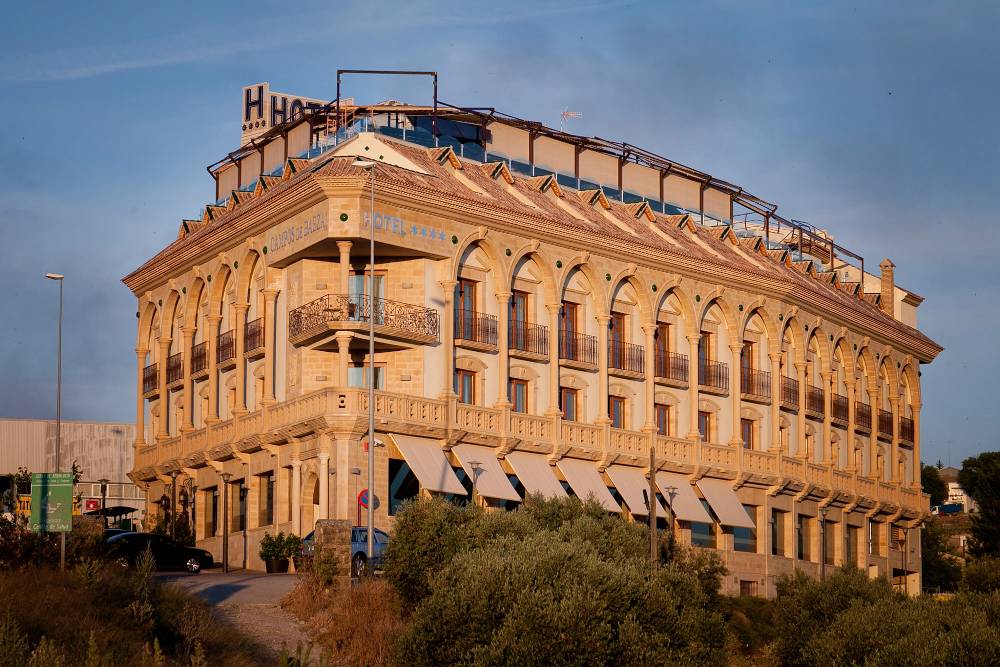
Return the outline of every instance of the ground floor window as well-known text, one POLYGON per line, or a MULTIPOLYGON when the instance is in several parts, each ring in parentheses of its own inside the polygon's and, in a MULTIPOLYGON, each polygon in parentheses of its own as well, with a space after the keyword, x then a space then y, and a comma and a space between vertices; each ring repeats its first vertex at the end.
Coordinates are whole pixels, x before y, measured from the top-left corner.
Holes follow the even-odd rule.
MULTIPOLYGON (((695 546, 714 548, 716 547, 716 532, 714 523, 690 522, 691 543, 695 546)), ((707 501, 701 500, 702 505, 710 517, 714 515, 707 501)))
POLYGON ((208 505, 206 514, 205 533, 205 537, 212 537, 217 534, 219 522, 219 491, 218 487, 212 487, 205 490, 205 498, 208 505))
POLYGON ((869 524, 869 553, 874 556, 881 556, 881 523, 870 519, 869 524))
POLYGON ((847 526, 845 530, 845 563, 853 566, 857 566, 858 554, 858 544, 860 528, 855 526, 847 526))
POLYGON ((743 505, 744 509, 755 525, 753 528, 737 527, 733 527, 734 547, 735 551, 754 553, 757 551, 757 534, 756 525, 757 507, 749 505, 743 505))
POLYGON ((785 530, 786 512, 776 509, 772 509, 770 521, 771 535, 771 554, 777 556, 785 557, 785 530))
POLYGON ((756 597, 758 594, 758 582, 750 580, 740 580, 740 596, 745 597, 756 597))
POLYGON ((242 531, 246 529, 246 502, 247 494, 243 479, 234 481, 230 485, 230 501, 232 509, 232 514, 230 524, 230 531, 242 531))
POLYGON ((418 480, 406 462, 398 459, 389 459, 389 515, 394 517, 404 502, 419 495, 420 486, 418 480))
POLYGON ((811 560, 811 530, 810 532, 811 517, 800 514, 797 518, 796 536, 797 540, 797 559, 805 561, 811 560))
POLYGON ((835 565, 835 560, 836 547, 835 534, 836 526, 835 522, 829 521, 823 521, 823 535, 824 563, 828 565, 835 565))
POLYGON ((263 526, 274 524, 274 494, 275 482, 273 472, 268 472, 258 476, 258 525, 263 526))

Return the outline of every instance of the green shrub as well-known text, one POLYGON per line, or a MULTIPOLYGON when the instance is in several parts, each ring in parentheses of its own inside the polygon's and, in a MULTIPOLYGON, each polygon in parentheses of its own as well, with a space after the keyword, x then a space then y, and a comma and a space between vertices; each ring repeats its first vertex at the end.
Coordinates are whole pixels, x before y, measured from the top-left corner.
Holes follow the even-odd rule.
POLYGON ((284 533, 280 533, 273 535, 267 532, 262 538, 259 549, 259 556, 263 561, 281 559, 286 558, 284 533))
POLYGON ((722 569, 718 559, 685 551, 652 573, 648 560, 647 528, 610 515, 595 504, 573 498, 547 501, 531 497, 515 512, 485 512, 473 507, 458 507, 439 500, 414 500, 399 514, 386 562, 386 576, 412 610, 409 625, 402 631, 397 646, 398 664, 718 664, 724 661, 725 629, 713 602, 719 588, 718 574, 722 569))
POLYGON ((986 593, 1000 591, 1000 557, 987 557, 976 559, 967 564, 962 573, 961 590, 965 591, 986 593))
POLYGON ((299 556, 302 543, 301 537, 292 533, 287 534, 281 542, 280 552, 282 557, 290 559, 299 556))

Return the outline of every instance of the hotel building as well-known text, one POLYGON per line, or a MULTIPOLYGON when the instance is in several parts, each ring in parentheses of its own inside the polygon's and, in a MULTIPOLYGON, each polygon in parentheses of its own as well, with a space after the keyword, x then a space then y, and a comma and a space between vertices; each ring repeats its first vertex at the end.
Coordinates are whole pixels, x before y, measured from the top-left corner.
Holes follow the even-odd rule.
POLYGON ((727 567, 726 592, 773 596, 775 577, 798 569, 820 577, 825 569, 850 562, 913 593, 920 586, 920 525, 929 505, 920 488, 920 368, 943 349, 915 328, 920 296, 897 285, 891 260, 874 267, 823 230, 781 216, 774 205, 728 182, 626 143, 577 136, 485 109, 384 104, 299 104, 294 114, 264 123, 272 103, 265 85, 245 89, 244 143, 210 168, 215 198, 197 218, 181 221, 175 242, 123 279, 137 299, 135 467, 131 475, 155 500, 175 481, 193 480, 198 544, 219 556, 226 526, 232 563, 259 567, 256 545, 267 531, 308 533, 320 518, 365 520, 358 501, 367 481, 368 362, 375 364, 375 525, 389 529, 402 500, 422 493, 468 499, 476 476, 477 503, 511 508, 527 493, 592 496, 611 511, 644 522, 651 449, 661 527, 669 516, 680 541, 718 550, 727 567), (375 359, 368 359, 369 320, 375 324, 375 359), (368 262, 371 233, 376 241, 374 266, 368 262))

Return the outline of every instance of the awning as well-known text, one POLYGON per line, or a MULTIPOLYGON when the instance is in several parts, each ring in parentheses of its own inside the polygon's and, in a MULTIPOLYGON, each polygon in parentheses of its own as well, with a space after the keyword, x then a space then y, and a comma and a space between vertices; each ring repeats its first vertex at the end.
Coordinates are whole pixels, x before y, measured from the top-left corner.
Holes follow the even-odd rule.
POLYGON ((686 476, 680 474, 661 471, 657 473, 656 481, 661 493, 666 500, 670 498, 670 487, 673 487, 674 495, 672 500, 668 500, 675 515, 679 520, 704 523, 713 523, 712 518, 704 508, 686 476))
POLYGON ((585 500, 591 495, 606 509, 611 512, 620 512, 621 508, 609 491, 599 473, 598 473, 595 462, 569 458, 563 458, 558 461, 557 465, 566 478, 576 495, 585 500))
POLYGON ((455 474, 447 460, 438 442, 432 439, 399 434, 392 434, 392 438, 407 463, 418 479, 422 487, 430 491, 463 495, 468 493, 455 474))
POLYGON ((718 517, 720 524, 732 527, 757 528, 743 507, 732 487, 732 481, 704 477, 697 482, 698 486, 718 517))
POLYGON ((475 486, 477 493, 485 497, 494 499, 520 501, 520 497, 511 484, 495 455, 493 448, 465 443, 453 446, 452 451, 459 460, 470 479, 475 478, 475 486))
POLYGON ((527 452, 514 451, 507 454, 506 458, 528 493, 538 493, 547 498, 562 498, 568 495, 556 476, 545 455, 527 452))
MULTIPOLYGON (((648 496, 649 483, 643 470, 636 467, 620 465, 613 465, 608 467, 606 471, 612 482, 624 499, 632 514, 642 516, 648 516, 648 510, 644 497, 644 490, 648 496)), ((654 500, 657 504, 657 516, 667 516, 658 500, 654 500)))

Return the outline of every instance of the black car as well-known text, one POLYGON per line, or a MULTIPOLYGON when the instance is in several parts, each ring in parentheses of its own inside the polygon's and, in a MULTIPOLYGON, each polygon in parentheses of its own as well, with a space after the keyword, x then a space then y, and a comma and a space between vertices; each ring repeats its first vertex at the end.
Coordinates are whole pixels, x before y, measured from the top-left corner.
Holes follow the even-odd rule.
POLYGON ((134 566, 147 548, 151 550, 156 570, 186 570, 193 573, 214 566, 212 553, 201 549, 185 546, 166 536, 148 533, 127 532, 109 537, 106 542, 114 559, 124 566, 134 566))

